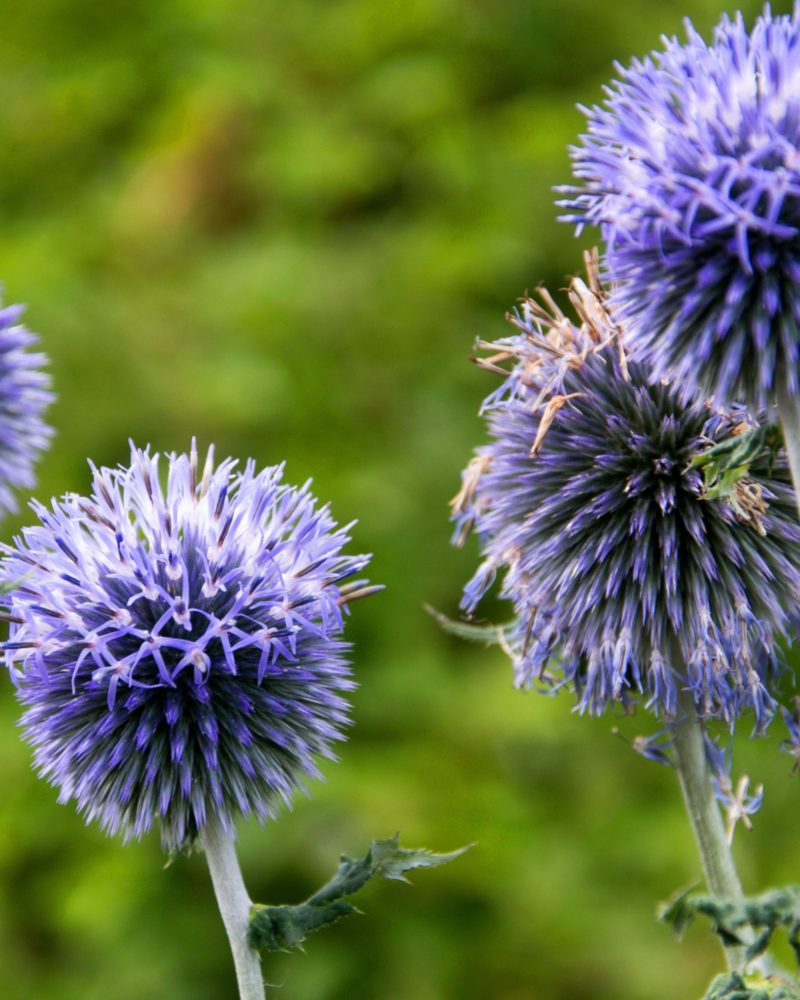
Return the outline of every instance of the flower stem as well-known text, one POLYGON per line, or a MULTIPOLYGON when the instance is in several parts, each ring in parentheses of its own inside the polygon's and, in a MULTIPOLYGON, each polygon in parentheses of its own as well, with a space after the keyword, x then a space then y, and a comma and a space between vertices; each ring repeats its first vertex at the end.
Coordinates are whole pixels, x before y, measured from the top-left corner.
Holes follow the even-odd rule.
POLYGON ((208 821, 202 832, 202 840, 219 908, 229 941, 236 971, 240 1000, 264 1000, 265 992, 259 954, 248 944, 248 930, 251 902, 245 887, 234 844, 234 838, 226 833, 218 817, 209 815, 208 821))
POLYGON ((778 377, 776 391, 779 415, 782 426, 784 441, 788 457, 798 505, 798 509, 800 513, 800 399, 790 392, 784 377, 778 377))
MULTIPOLYGON (((687 811, 698 848, 707 885, 713 895, 729 900, 740 899, 743 893, 712 786, 710 769, 706 760, 702 728, 690 693, 682 691, 679 697, 679 713, 672 727, 672 741, 675 763, 687 811)), ((740 970, 744 963, 743 947, 726 947, 726 957, 730 970, 740 970)))

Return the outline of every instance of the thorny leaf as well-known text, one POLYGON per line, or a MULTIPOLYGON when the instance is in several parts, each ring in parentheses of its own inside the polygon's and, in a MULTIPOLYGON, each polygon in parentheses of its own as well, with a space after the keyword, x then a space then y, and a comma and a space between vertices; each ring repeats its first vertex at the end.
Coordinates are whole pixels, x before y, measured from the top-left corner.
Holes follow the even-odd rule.
POLYGON ((778 979, 767 979, 751 977, 743 978, 738 972, 730 972, 716 977, 711 984, 703 1000, 800 1000, 800 993, 790 984, 778 979))
POLYGON ((704 894, 690 895, 691 890, 684 890, 659 908, 658 915, 659 920, 672 926, 677 935, 681 935, 692 922, 698 913, 710 918, 713 930, 720 938, 725 946, 747 945, 744 959, 751 961, 766 950, 776 929, 782 927, 786 929, 798 963, 800 963, 800 885, 766 891, 757 896, 731 901, 704 894), (755 932, 755 939, 748 945, 742 932, 748 926, 755 932))
POLYGON ((285 951, 300 950, 307 934, 350 914, 359 912, 356 907, 343 899, 359 890, 370 879, 377 876, 407 882, 405 873, 414 869, 435 867, 453 860, 466 852, 472 845, 444 854, 437 854, 425 849, 404 849, 399 847, 399 833, 391 838, 373 841, 364 859, 353 859, 343 855, 335 875, 315 893, 301 904, 268 906, 255 903, 251 908, 248 936, 250 946, 257 950, 274 950, 285 951))

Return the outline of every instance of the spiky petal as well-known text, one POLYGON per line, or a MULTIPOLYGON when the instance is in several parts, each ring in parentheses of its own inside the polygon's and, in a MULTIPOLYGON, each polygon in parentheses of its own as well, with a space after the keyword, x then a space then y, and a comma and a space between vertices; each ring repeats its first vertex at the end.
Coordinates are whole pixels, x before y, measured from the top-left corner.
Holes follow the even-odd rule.
POLYGON ((61 801, 75 800, 82 812, 109 832, 137 838, 158 822, 165 847, 175 849, 194 837, 214 812, 229 831, 237 814, 272 815, 280 801, 288 803, 305 776, 317 776, 316 757, 332 755, 332 743, 343 738, 349 708, 346 695, 353 685, 341 634, 349 590, 341 584, 366 565, 367 557, 342 555, 348 536, 305 486, 297 488, 282 483, 282 466, 257 471, 251 460, 239 472, 231 459, 199 471, 194 445, 190 454, 169 455, 165 487, 159 479, 158 456, 132 447, 130 466, 94 469, 90 496, 70 494, 46 507, 33 505, 40 522, 3 548, 2 578, 14 587, 3 599, 12 623, 5 657, 25 709, 22 723, 40 773, 59 789, 61 801))
POLYGON ((709 45, 687 24, 687 42, 665 38, 663 49, 632 63, 608 89, 604 105, 587 109, 588 131, 572 154, 579 186, 564 188, 565 221, 600 225, 606 245, 605 267, 614 287, 613 301, 626 324, 635 354, 651 366, 657 377, 671 377, 689 399, 698 387, 724 406, 742 400, 756 413, 774 399, 777 377, 784 371, 792 394, 800 392, 800 13, 773 17, 768 7, 748 34, 741 15, 721 20, 709 45))

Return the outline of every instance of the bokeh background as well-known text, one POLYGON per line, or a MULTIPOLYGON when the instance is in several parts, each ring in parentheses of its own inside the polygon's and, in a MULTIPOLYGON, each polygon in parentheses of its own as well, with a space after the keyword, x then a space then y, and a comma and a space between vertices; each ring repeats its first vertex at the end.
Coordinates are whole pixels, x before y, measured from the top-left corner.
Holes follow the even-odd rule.
MULTIPOLYGON (((655 903, 700 876, 673 772, 641 759, 610 730, 617 723, 628 736, 652 729, 648 719, 579 718, 568 695, 553 699, 517 692, 502 652, 467 646, 442 634, 421 608, 424 601, 452 614, 477 552, 450 548, 447 502, 483 429, 475 411, 494 381, 466 361, 474 339, 504 334, 504 312, 541 281, 562 289, 588 243, 557 222, 551 187, 569 178, 566 148, 582 127, 575 103, 598 101, 613 60, 644 53, 689 16, 705 32, 726 8, 715 0, 272 0, 41 0, 5 5, 0 36, 0 270, 8 301, 22 301, 52 360, 57 440, 42 463, 38 497, 87 488, 86 456, 106 465, 126 459, 128 437, 162 450, 185 449, 191 439, 268 464, 285 458, 292 481, 311 475, 342 521, 358 518, 354 548, 375 552, 372 577, 388 585, 385 594, 355 607, 350 630, 359 680, 351 739, 310 798, 264 829, 242 823, 240 857, 254 899, 296 902, 328 876, 339 852, 362 853, 371 838, 401 830, 405 843, 445 850, 477 840, 470 855, 407 886, 382 883, 364 891, 358 916, 308 940, 307 954, 268 958, 265 974, 286 1000, 582 1000, 685 1000, 699 995, 722 962, 715 940, 699 926, 680 945, 654 919, 655 903)), ((29 751, 17 738, 14 690, 0 677, 0 995, 11 1000, 223 1000, 234 995, 232 966, 201 855, 164 867, 156 836, 128 847, 89 828, 31 773, 29 751)), ((800 791, 776 728, 767 741, 737 740, 737 766, 768 787, 753 833, 739 832, 735 849, 748 887, 800 879, 796 833, 800 791)), ((24 513, 2 525, 6 538, 29 517, 24 513)))

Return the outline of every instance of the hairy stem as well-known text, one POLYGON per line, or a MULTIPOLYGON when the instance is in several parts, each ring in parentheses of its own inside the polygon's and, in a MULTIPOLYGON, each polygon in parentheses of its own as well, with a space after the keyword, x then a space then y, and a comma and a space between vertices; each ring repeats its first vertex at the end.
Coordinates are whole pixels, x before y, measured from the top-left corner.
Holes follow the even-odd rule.
MULTIPOLYGON (((691 694, 683 690, 679 698, 679 713, 672 727, 672 741, 675 763, 688 815, 698 848, 707 885, 712 895, 733 900, 742 898, 742 890, 712 785, 710 769, 706 760, 702 730, 691 694)), ((725 949, 729 969, 740 970, 744 962, 742 947, 729 947, 725 949)))
POLYGON ((785 378, 779 375, 776 388, 779 415, 782 426, 784 441, 788 457, 798 505, 798 509, 800 513, 800 400, 789 391, 785 378))
POLYGON ((264 1000, 265 992, 259 954, 248 945, 248 929, 251 901, 246 890, 235 850, 233 837, 226 834, 217 816, 210 816, 202 834, 202 840, 219 908, 229 941, 235 966, 240 1000, 264 1000))

